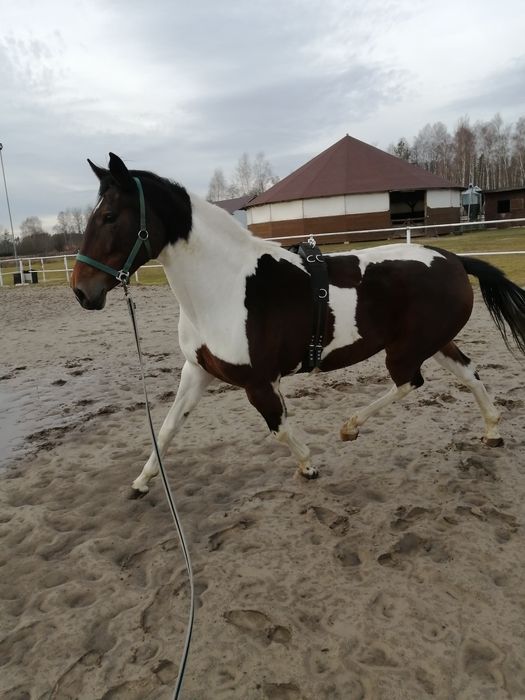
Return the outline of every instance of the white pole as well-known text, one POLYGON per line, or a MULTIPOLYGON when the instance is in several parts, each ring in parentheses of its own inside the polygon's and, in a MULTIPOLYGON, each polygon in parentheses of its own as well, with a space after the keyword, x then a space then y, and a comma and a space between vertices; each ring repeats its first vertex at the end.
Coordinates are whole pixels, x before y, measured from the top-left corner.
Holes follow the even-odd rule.
POLYGON ((406 243, 409 244, 411 243, 411 229, 407 227, 406 232, 406 243))
POLYGON ((0 161, 2 172, 5 191, 6 201, 7 205, 10 224, 13 246, 13 252, 16 261, 17 256, 17 252, 16 243, 13 226, 11 211, 6 179, 4 166, 2 154, 3 146, 0 142, 0 161))
POLYGON ((64 255, 64 261, 66 276, 68 284, 70 280, 69 274, 69 270, 67 262, 67 257, 68 256, 64 255))
POLYGON ((19 270, 20 274, 21 284, 25 284, 24 278, 23 267, 23 262, 22 258, 19 258, 19 270))
POLYGON ((46 282, 45 268, 44 265, 44 258, 42 257, 40 258, 41 262, 42 270, 42 274, 43 282, 46 282))
POLYGON ((4 282, 3 284, 3 281, 1 266, 1 262, 0 264, 0 286, 3 286, 4 282))

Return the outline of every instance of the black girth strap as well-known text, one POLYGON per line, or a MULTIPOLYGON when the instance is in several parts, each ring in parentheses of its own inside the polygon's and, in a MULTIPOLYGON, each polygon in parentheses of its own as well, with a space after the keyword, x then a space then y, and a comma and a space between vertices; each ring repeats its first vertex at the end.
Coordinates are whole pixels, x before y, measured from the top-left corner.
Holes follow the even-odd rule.
POLYGON ((304 262, 307 270, 310 274, 313 305, 313 321, 312 334, 305 358, 303 360, 301 371, 308 372, 319 367, 323 348, 323 342, 329 296, 329 285, 327 265, 319 249, 313 240, 294 246, 291 250, 300 255, 304 262))

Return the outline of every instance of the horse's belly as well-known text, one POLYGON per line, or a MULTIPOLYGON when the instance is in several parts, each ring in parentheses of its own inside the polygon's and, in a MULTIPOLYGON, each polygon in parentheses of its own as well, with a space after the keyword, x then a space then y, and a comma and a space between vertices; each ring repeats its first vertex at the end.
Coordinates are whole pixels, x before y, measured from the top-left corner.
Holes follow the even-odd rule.
POLYGON ((232 365, 250 365, 250 359, 248 341, 246 334, 245 323, 237 319, 232 319, 228 322, 217 323, 217 319, 207 318, 198 326, 181 313, 179 324, 179 345, 184 356, 191 362, 197 362, 197 351, 204 346, 216 358, 232 365))

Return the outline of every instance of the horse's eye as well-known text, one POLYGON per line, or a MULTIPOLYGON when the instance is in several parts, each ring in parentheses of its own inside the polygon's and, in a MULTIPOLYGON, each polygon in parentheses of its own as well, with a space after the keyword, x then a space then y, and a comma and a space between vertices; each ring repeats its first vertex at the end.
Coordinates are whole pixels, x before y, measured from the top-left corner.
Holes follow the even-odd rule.
POLYGON ((115 214, 111 212, 110 212, 103 214, 103 222, 106 223, 113 223, 116 219, 117 218, 115 214))

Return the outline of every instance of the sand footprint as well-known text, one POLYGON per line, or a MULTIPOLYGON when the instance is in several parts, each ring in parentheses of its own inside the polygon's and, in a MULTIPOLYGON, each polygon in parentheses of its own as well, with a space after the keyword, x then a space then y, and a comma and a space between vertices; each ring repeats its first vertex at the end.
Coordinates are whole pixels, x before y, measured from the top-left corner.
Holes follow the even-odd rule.
POLYGON ((428 555, 431 559, 437 563, 441 563, 449 561, 451 557, 445 546, 436 541, 423 538, 412 532, 406 532, 400 539, 389 551, 380 555, 377 560, 380 565, 395 568, 403 568, 405 560, 419 554, 428 555))
POLYGON ((503 688, 506 687, 506 680, 501 668, 501 664, 505 658, 505 654, 501 649, 491 642, 487 640, 467 639, 464 644, 462 650, 461 664, 466 674, 472 677, 476 677, 481 680, 492 682, 503 688))
POLYGON ((265 697, 271 700, 301 700, 303 696, 298 686, 292 683, 265 683, 263 689, 264 689, 265 697))
POLYGON ((320 506, 310 506, 307 510, 313 513, 319 522, 329 528, 335 535, 343 536, 348 532, 349 526, 349 517, 341 515, 327 508, 320 506))
POLYGON ((208 544, 210 551, 217 551, 222 548, 224 544, 228 542, 230 539, 235 538, 242 532, 254 526, 256 521, 252 518, 244 517, 234 524, 224 529, 218 531, 209 536, 208 540, 208 544))
POLYGON ((391 523, 391 528, 394 530, 406 530, 413 523, 423 518, 428 515, 432 515, 436 511, 423 507, 415 506, 411 508, 408 508, 404 506, 399 506, 395 512, 395 518, 391 523))
POLYGON ((247 610, 238 609, 227 611, 224 615, 226 621, 251 636, 258 641, 268 644, 272 642, 287 645, 291 638, 291 634, 290 630, 283 626, 273 624, 269 617, 260 611, 247 609, 247 610))

